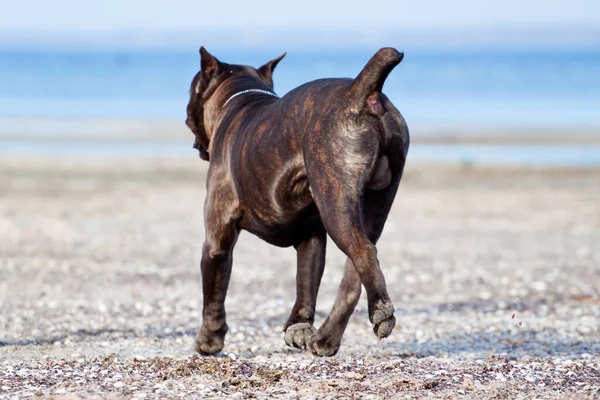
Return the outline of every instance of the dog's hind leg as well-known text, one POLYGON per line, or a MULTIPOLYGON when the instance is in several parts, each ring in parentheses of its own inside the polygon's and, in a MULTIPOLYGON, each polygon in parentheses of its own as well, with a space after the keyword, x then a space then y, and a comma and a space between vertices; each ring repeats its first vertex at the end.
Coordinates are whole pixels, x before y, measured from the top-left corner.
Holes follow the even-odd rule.
POLYGON ((360 278, 355 268, 350 259, 347 259, 344 270, 344 274, 332 309, 323 325, 319 329, 309 340, 308 345, 312 352, 321 356, 332 356, 337 352, 340 346, 342 337, 351 316, 359 300, 361 292, 361 283, 360 278))
POLYGON ((226 320, 225 301, 232 268, 232 253, 239 234, 239 230, 235 216, 226 206, 231 207, 231 202, 225 201, 227 197, 221 193, 217 201, 212 200, 210 188, 205 207, 205 215, 206 237, 203 247, 201 265, 203 296, 203 320, 202 325, 196 337, 196 351, 202 354, 214 354, 223 349, 225 336, 228 330, 226 320))
POLYGON ((307 348, 308 340, 316 331, 313 326, 317 296, 325 264, 326 240, 326 231, 320 222, 308 238, 295 246, 297 254, 296 297, 296 301, 289 317, 284 327, 285 335, 284 339, 287 345, 291 347, 295 347, 303 350, 307 348))
MULTIPOLYGON (((361 292, 361 281, 358 273, 350 258, 345 263, 344 274, 333 307, 326 320, 316 333, 309 341, 309 346, 314 353, 323 356, 330 356, 335 354, 340 346, 343 334, 359 300, 361 292)), ((365 227, 370 241, 375 245, 381 234, 396 192, 397 181, 384 191, 366 191, 364 198, 365 227)), ((388 336, 395 323, 393 317, 387 322, 376 324, 368 313, 374 325, 374 333, 380 338, 388 336)))
POLYGON ((379 265, 375 246, 383 230, 384 225, 394 200, 404 167, 405 155, 400 149, 402 144, 400 138, 394 136, 391 147, 396 157, 390 157, 391 181, 388 187, 381 190, 362 189, 357 185, 352 185, 352 176, 336 177, 334 168, 324 174, 330 181, 332 176, 337 180, 347 182, 342 193, 318 188, 327 187, 325 182, 317 180, 313 194, 328 233, 341 250, 348 256, 342 281, 332 310, 325 322, 309 341, 309 346, 314 353, 327 356, 334 355, 339 348, 343 334, 360 296, 362 283, 367 291, 369 316, 375 335, 380 339, 389 336, 395 324, 394 309, 387 292, 386 283, 379 265))

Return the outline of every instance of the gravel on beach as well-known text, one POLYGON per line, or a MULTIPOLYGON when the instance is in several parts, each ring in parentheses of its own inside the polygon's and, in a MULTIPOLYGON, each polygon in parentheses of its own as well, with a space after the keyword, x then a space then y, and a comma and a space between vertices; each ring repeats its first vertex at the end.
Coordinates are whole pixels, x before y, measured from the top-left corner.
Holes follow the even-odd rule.
MULTIPOLYGON (((52 397, 57 398, 320 398, 600 398, 600 169, 537 168, 418 164, 409 163, 393 209, 377 249, 396 313, 397 325, 390 338, 378 342, 369 325, 364 292, 347 329, 339 353, 333 358, 320 358, 285 347, 282 328, 295 299, 295 251, 270 246, 243 232, 235 249, 232 279, 226 304, 230 329, 224 350, 218 357, 201 357, 192 352, 194 336, 200 324, 201 302, 199 260, 204 231, 202 218, 206 164, 195 158, 27 158, 5 157, 0 160, 0 398, 52 397)), ((335 297, 345 258, 330 239, 328 243, 327 264, 319 295, 315 325, 323 323, 335 297)))

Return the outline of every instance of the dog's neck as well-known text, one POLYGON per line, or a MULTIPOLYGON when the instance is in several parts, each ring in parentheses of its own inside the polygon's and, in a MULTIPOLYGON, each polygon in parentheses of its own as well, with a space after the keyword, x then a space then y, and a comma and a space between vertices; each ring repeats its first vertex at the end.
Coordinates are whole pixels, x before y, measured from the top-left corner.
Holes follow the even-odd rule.
POLYGON ((239 96, 244 94, 251 93, 260 93, 270 95, 275 97, 279 97, 273 92, 268 90, 255 88, 253 89, 248 89, 237 92, 230 96, 224 103, 222 107, 224 108, 230 101, 239 96))
MULTIPOLYGON (((279 98, 276 93, 266 88, 251 87, 254 86, 260 86, 255 83, 253 84, 248 82, 232 94, 227 97, 225 101, 221 103, 223 98, 221 94, 215 93, 216 95, 204 104, 203 117, 205 129, 208 139, 208 145, 206 149, 209 154, 210 152, 211 144, 217 131, 218 127, 221 123, 224 117, 232 111, 234 113, 239 111, 236 107, 232 108, 231 105, 234 99, 245 94, 254 93, 262 94, 274 98, 279 98), (242 88, 246 85, 246 89, 242 88)), ((227 87, 217 89, 217 93, 223 91, 231 93, 227 87)))

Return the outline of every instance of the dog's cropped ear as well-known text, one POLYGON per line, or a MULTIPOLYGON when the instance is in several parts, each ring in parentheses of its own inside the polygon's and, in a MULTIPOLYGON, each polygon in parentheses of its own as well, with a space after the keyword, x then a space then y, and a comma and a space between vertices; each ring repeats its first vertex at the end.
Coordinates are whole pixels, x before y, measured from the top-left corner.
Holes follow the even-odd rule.
POLYGON ((264 65, 259 68, 258 71, 259 72, 261 76, 270 81, 272 81, 272 74, 274 70, 277 65, 286 55, 285 51, 282 55, 268 62, 264 65))
POLYGON ((215 57, 208 52, 202 45, 200 48, 201 64, 201 68, 202 74, 206 77, 210 79, 220 70, 222 65, 220 61, 215 57))

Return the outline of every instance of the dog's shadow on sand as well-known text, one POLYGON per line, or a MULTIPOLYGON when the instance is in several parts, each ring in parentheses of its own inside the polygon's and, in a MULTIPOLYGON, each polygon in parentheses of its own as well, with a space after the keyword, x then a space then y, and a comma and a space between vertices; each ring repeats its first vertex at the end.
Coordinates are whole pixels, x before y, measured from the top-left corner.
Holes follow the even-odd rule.
MULTIPOLYGON (((396 310, 398 325, 397 330, 407 329, 402 327, 402 321, 424 313, 428 315, 429 321, 435 325, 436 316, 456 313, 457 318, 464 318, 465 313, 480 315, 502 312, 506 313, 509 322, 505 329, 493 330, 481 330, 467 330, 459 334, 440 335, 434 340, 417 340, 416 333, 404 332, 403 336, 409 340, 391 337, 380 343, 380 349, 402 358, 420 358, 432 356, 449 356, 469 358, 485 357, 496 354, 517 358, 528 357, 566 357, 600 353, 600 334, 594 336, 590 326, 584 326, 588 333, 580 334, 577 319, 573 321, 574 325, 565 327, 565 323, 557 320, 556 327, 537 329, 533 329, 519 325, 519 318, 511 318, 511 313, 519 315, 525 311, 536 313, 543 307, 547 308, 545 318, 552 318, 552 308, 556 303, 543 299, 530 299, 525 301, 503 302, 484 300, 436 304, 424 307, 400 308, 396 310), (590 336, 598 340, 589 340, 590 336)), ((50 345, 68 339, 79 342, 89 340, 94 337, 117 337, 167 339, 182 337, 194 338, 197 328, 182 327, 149 326, 139 330, 106 328, 94 330, 81 329, 50 337, 26 338, 19 340, 0 341, 0 348, 10 346, 31 346, 50 345)), ((261 321, 266 329, 278 329, 285 315, 281 314, 261 321)), ((239 325, 256 325, 256 320, 248 317, 237 321, 239 325)), ((369 320, 365 309, 355 313, 355 317, 369 320)), ((595 304, 599 299, 584 298, 566 301, 591 301, 595 304)), ((353 334, 348 330, 347 335, 353 334)))
POLYGON ((555 332, 543 331, 525 330, 516 334, 508 331, 492 332, 473 332, 457 335, 444 336, 435 341, 422 342, 417 340, 406 342, 391 342, 385 346, 401 357, 414 357, 421 358, 431 356, 456 355, 462 354, 466 357, 499 354, 520 358, 525 356, 534 357, 543 357, 554 356, 558 357, 571 356, 580 356, 586 354, 596 354, 600 352, 600 342, 584 341, 562 337, 555 332))
MULTIPOLYGON (((430 320, 435 321, 436 315, 447 313, 456 313, 458 318, 466 312, 482 315, 488 313, 506 313, 507 325, 505 329, 495 330, 466 330, 460 334, 441 335, 434 341, 429 340, 391 341, 383 345, 402 357, 420 357, 448 355, 481 356, 493 354, 502 354, 519 358, 524 356, 537 357, 557 356, 555 357, 590 355, 600 353, 600 333, 595 336, 597 340, 588 340, 592 335, 592 327, 588 326, 579 327, 576 318, 571 326, 565 328, 565 323, 557 320, 556 327, 533 329, 522 325, 519 316, 524 310, 535 313, 543 307, 547 310, 545 318, 553 318, 554 302, 550 302, 546 299, 531 299, 524 301, 498 302, 491 300, 483 300, 437 304, 429 307, 397 309, 396 314, 400 322, 399 328, 402 329, 401 320, 424 312, 431 315, 430 320), (581 335, 578 328, 587 329, 587 334, 581 335)), ((595 301, 599 299, 584 299, 583 301, 595 301)), ((564 301, 574 301, 572 298, 564 301)))

